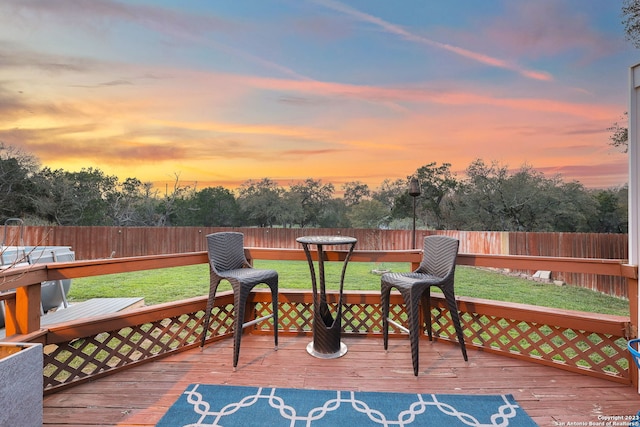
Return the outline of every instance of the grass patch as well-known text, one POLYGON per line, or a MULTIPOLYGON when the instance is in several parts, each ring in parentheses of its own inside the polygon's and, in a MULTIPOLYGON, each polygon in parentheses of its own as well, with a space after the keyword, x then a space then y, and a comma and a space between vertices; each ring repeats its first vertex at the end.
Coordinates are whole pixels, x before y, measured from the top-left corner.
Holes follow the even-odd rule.
MULTIPOLYGON (((625 316, 629 315, 628 301, 582 288, 541 283, 467 266, 458 266, 456 272, 456 295, 527 304, 556 308, 625 316)), ((208 264, 189 266, 73 279, 68 298, 72 302, 84 301, 91 298, 124 297, 144 297, 147 305, 179 300, 208 294, 209 283, 208 264)), ((380 277, 370 271, 377 269, 389 269, 396 272, 409 271, 410 263, 386 263, 382 264, 353 262, 348 265, 344 286, 345 290, 367 290, 380 291, 380 277)), ((255 260, 255 267, 278 270, 280 289, 311 289, 311 284, 308 264, 304 261, 283 261, 255 260)), ((327 289, 337 289, 342 266, 342 262, 326 262, 325 267, 327 289)), ((224 280, 219 287, 219 291, 231 289, 229 284, 224 280)))

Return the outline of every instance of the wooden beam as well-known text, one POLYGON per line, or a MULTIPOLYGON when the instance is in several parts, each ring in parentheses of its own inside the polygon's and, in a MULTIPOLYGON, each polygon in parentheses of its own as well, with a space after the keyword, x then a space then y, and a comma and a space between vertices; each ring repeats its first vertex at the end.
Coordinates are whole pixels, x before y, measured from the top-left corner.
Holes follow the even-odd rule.
POLYGON ((52 264, 46 264, 48 271, 48 280, 59 280, 119 273, 183 266, 208 263, 208 258, 206 252, 192 252, 190 253, 171 254, 118 258, 113 258, 97 260, 76 261, 64 262, 52 264))
MULTIPOLYGON (((629 303, 630 321, 631 327, 627 334, 627 339, 638 338, 638 309, 639 311, 638 302, 638 278, 633 279, 628 279, 628 285, 629 303)), ((634 357, 629 353, 629 357, 630 375, 632 383, 637 390, 640 386, 639 374, 638 369, 634 369, 635 363, 634 357)))
POLYGON ((47 264, 34 264, 29 266, 19 267, 11 267, 1 271, 0 274, 0 292, 9 291, 21 287, 48 280, 47 264))
POLYGON ((7 336, 17 334, 28 334, 40 330, 41 304, 41 285, 38 283, 33 285, 20 287, 16 289, 15 299, 10 299, 6 301, 5 310, 5 328, 7 336))

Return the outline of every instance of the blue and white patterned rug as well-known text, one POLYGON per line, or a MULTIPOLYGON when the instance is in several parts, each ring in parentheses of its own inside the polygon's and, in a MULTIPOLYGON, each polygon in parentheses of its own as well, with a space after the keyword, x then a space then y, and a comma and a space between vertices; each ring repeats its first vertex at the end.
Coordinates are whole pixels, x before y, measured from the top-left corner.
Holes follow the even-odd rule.
POLYGON ((520 407, 511 395, 475 395, 363 392, 273 388, 192 384, 184 392, 155 427, 248 427, 252 426, 323 427, 347 426, 352 427, 377 426, 401 427, 408 426, 510 426, 528 427, 537 425, 520 407))

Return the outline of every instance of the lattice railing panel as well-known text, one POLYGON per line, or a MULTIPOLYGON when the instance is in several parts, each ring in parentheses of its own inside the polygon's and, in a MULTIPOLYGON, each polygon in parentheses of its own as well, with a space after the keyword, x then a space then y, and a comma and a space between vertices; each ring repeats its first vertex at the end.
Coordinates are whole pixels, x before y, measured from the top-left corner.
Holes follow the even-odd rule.
MULTIPOLYGON (((488 349, 510 355, 517 355, 535 362, 543 361, 562 367, 588 371, 595 376, 629 378, 628 359, 626 348, 626 341, 621 332, 619 336, 545 324, 477 313, 461 312, 461 321, 467 345, 488 349)), ((344 333, 369 334, 380 334, 382 330, 381 309, 379 304, 346 302, 343 306, 342 325, 344 333)), ((288 304, 281 306, 281 328, 288 331, 295 330, 306 332, 311 331, 312 313, 312 304, 288 304), (299 316, 306 315, 303 322, 299 316)), ((432 307, 432 325, 434 337, 457 343, 455 329, 448 310, 443 301, 434 300, 432 307)), ((390 318, 403 326, 407 326, 404 304, 390 304, 390 318)), ((390 334, 406 334, 399 329, 390 324, 390 334)), ((258 311, 257 315, 266 315, 258 311)))
MULTIPOLYGON (((67 343, 60 339, 48 341, 44 347, 44 378, 45 392, 90 378, 108 373, 124 367, 198 345, 202 332, 205 299, 176 308, 168 306, 172 314, 165 314, 162 308, 149 307, 141 314, 134 313, 116 316, 113 324, 105 321, 105 332, 92 325, 82 325, 79 330, 99 331, 81 336, 74 325, 64 327, 62 332, 52 326, 53 337, 60 335, 73 337, 67 343), (124 326, 108 328, 108 325, 119 324, 117 318, 124 326)), ((629 382, 629 360, 622 326, 619 334, 596 332, 561 325, 567 323, 560 317, 552 317, 557 325, 537 321, 544 309, 528 314, 529 321, 511 318, 521 316, 517 309, 484 303, 460 304, 462 324, 468 348, 478 348, 574 371, 587 372, 591 375, 625 382, 629 382)), ((342 323, 344 334, 382 334, 382 320, 379 296, 363 295, 347 296, 343 305, 342 323)), ((313 305, 308 295, 292 293, 281 299, 279 306, 279 327, 282 332, 311 334, 313 319, 313 305)), ((211 340, 231 335, 234 322, 232 297, 215 301, 221 305, 214 307, 207 337, 211 340)), ((432 321, 434 338, 457 342, 450 314, 441 298, 434 297, 432 301, 432 321)), ((255 296, 249 305, 250 314, 259 317, 270 315, 272 308, 269 293, 255 296)), ((398 323, 406 326, 406 313, 401 299, 391 296, 390 317, 398 323)), ((253 325, 253 329, 261 333, 270 333, 274 325, 270 320, 253 325)), ((406 334, 390 324, 390 334, 400 336, 406 334)), ((601 328, 610 332, 611 327, 601 328)))
MULTIPOLYGON (((312 322, 313 316, 312 309, 313 305, 309 303, 280 303, 279 324, 280 329, 285 331, 306 332, 310 332, 312 329, 312 322)), ((265 311, 263 312, 257 312, 256 316, 266 316, 270 311, 265 311)))
MULTIPOLYGON (((84 378, 94 376, 150 358, 172 352, 183 347, 199 342, 202 332, 202 323, 203 311, 189 313, 110 331, 101 332, 93 336, 84 337, 56 344, 49 344, 44 347, 44 384, 45 390, 74 382, 84 378)), ((209 330, 211 337, 230 333, 233 322, 233 304, 220 307, 215 307, 212 312, 212 319, 209 330)))
MULTIPOLYGON (((567 367, 585 370, 601 376, 611 376, 623 378, 629 378, 628 352, 626 350, 626 341, 621 332, 619 336, 529 321, 524 321, 480 314, 479 313, 460 313, 466 344, 511 354, 515 354, 534 360, 542 360, 567 367)), ((432 307, 433 335, 457 343, 454 327, 448 310, 442 306, 432 307)), ((402 312, 398 320, 407 316, 402 312)), ((397 310, 391 310, 397 315, 397 310)))
MULTIPOLYGON (((256 301, 253 307, 249 307, 253 313, 251 319, 255 319, 264 316, 272 316, 273 312, 272 306, 271 302, 266 302, 256 301)), ((260 331, 265 331, 269 332, 273 331, 272 317, 263 321, 259 322, 253 326, 253 330, 260 331)), ((282 324, 279 318, 280 326, 282 324)), ((279 311, 279 317, 281 314, 279 309, 279 311)))
POLYGON ((342 323, 343 330, 361 333, 367 333, 382 330, 381 315, 381 310, 379 305, 363 304, 343 304, 342 323))

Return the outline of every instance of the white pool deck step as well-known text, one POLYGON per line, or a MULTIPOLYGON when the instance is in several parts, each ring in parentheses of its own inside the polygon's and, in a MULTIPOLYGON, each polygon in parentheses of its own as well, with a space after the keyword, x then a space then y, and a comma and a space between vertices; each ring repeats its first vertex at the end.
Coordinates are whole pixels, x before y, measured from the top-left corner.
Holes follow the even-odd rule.
POLYGON ((61 309, 48 313, 41 318, 41 325, 43 326, 101 315, 115 313, 127 309, 140 307, 144 305, 144 298, 140 297, 132 298, 95 298, 82 302, 74 304, 70 304, 67 308, 61 309))
MULTIPOLYGON (((94 298, 83 302, 73 303, 66 308, 62 308, 44 315, 41 319, 41 326, 45 327, 55 324, 80 319, 119 312, 124 310, 136 308, 144 306, 144 297, 133 297, 131 298, 94 298)), ((5 338, 5 330, 0 328, 0 339, 5 338)))

